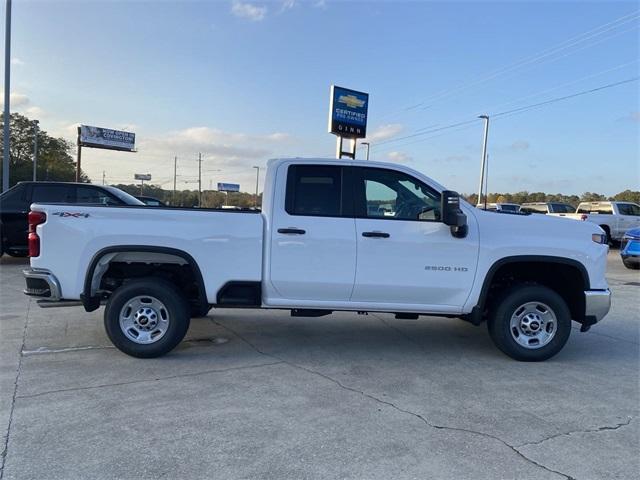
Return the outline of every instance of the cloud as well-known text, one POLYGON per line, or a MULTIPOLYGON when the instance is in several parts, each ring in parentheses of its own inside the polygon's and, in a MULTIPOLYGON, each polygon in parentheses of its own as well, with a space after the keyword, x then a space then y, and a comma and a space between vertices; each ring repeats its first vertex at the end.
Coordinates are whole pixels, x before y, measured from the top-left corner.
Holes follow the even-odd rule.
POLYGON ((282 3, 281 7, 281 11, 289 10, 293 8, 298 4, 297 0, 283 0, 282 3))
POLYGON ((266 6, 261 6, 253 4, 246 2, 242 2, 238 0, 234 0, 232 3, 231 12, 234 15, 240 18, 256 22, 261 21, 265 18, 268 10, 266 6))
POLYGON ((377 127, 373 132, 368 135, 366 140, 372 143, 380 142, 391 138, 399 134, 404 130, 404 126, 401 124, 388 124, 377 127))
POLYGON ((640 122, 640 111, 632 111, 630 113, 619 118, 618 121, 625 122, 632 122, 636 123, 640 122))
POLYGON ((17 66, 24 66, 25 64, 26 63, 19 58, 15 57, 14 56, 11 60, 11 64, 17 66))
POLYGON ((413 160, 410 156, 403 152, 396 151, 392 151, 387 154, 387 159, 392 162, 399 163, 408 163, 412 161, 413 160))
POLYGON ((524 140, 516 140, 516 141, 512 143, 509 147, 510 150, 515 151, 525 151, 529 149, 530 145, 528 141, 524 140))
MULTIPOLYGON (((20 108, 25 107, 30 104, 30 100, 28 96, 24 94, 14 92, 10 92, 10 104, 12 108, 20 108)), ((4 90, 0 94, 0 105, 4 107, 4 90)))
POLYGON ((327 5, 326 0, 316 0, 313 5, 315 8, 326 9, 327 5))

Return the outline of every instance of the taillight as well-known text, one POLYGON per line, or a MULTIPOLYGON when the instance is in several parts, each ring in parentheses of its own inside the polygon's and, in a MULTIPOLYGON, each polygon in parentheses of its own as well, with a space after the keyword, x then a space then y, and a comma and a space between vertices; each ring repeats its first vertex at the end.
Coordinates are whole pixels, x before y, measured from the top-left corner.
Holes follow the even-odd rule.
POLYGON ((28 241, 29 257, 38 257, 40 253, 40 239, 36 232, 36 227, 46 221, 46 213, 40 212, 30 211, 28 215, 28 222, 29 226, 28 235, 28 241))
POLYGON ((582 221, 586 221, 588 217, 588 215, 586 214, 582 214, 580 218, 582 221))

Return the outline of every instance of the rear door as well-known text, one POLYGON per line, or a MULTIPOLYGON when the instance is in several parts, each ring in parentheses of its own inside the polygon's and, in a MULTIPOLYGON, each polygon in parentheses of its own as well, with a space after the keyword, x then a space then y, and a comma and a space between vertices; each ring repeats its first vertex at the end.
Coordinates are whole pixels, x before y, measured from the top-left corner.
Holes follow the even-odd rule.
POLYGON ((468 215, 469 232, 466 238, 455 238, 451 235, 450 228, 441 222, 440 193, 414 177, 399 171, 381 168, 354 168, 355 188, 356 235, 358 252, 355 285, 351 301, 390 304, 399 304, 398 310, 406 309, 413 305, 420 308, 447 311, 462 308, 471 290, 477 264, 478 238, 473 217, 468 215))
POLYGON ((27 248, 28 223, 27 216, 30 202, 28 201, 26 185, 19 185, 4 193, 0 199, 0 212, 1 216, 0 225, 1 232, 0 233, 3 251, 9 250, 19 252, 26 252, 27 248))
POLYGON ((349 300, 354 284, 356 253, 355 222, 353 215, 352 192, 347 188, 350 169, 342 165, 313 164, 283 165, 278 168, 287 170, 277 175, 279 179, 286 178, 286 193, 280 204, 273 205, 273 217, 269 233, 271 237, 270 266, 267 274, 276 296, 283 299, 344 302, 349 300))

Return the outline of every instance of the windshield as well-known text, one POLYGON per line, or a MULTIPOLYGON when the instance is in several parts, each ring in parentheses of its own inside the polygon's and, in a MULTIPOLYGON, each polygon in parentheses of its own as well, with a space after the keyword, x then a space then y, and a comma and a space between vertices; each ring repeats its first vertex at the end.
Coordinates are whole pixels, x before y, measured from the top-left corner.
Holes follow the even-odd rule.
POLYGON ((131 195, 117 188, 110 186, 105 186, 104 188, 124 202, 125 204, 129 205, 133 205, 144 206, 145 204, 131 195))

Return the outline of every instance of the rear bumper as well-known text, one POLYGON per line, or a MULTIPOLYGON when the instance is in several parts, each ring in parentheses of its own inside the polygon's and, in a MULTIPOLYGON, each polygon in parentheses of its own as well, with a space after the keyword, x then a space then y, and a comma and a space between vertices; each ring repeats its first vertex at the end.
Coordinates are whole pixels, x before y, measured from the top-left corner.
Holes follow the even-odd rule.
POLYGON ((610 310, 611 302, 611 293, 609 289, 604 290, 593 290, 585 291, 585 319, 589 325, 591 325, 598 322, 604 318, 610 310))
POLYGON ((26 287, 23 292, 27 295, 41 298, 49 302, 57 302, 61 300, 61 291, 60 284, 56 277, 50 272, 46 270, 30 268, 22 271, 26 282, 26 287))

